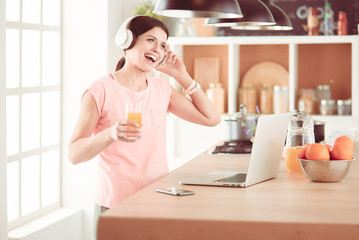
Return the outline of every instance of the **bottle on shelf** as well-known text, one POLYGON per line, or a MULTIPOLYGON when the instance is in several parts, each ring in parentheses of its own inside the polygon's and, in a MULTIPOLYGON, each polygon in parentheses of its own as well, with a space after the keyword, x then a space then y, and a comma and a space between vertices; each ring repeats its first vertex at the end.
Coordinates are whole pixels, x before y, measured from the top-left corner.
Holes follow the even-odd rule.
POLYGON ((330 2, 326 2, 325 4, 324 13, 324 35, 334 35, 334 13, 330 2))
POLYGON ((346 15, 346 13, 342 11, 340 11, 338 16, 337 29, 337 34, 340 35, 348 35, 348 23, 346 15))
POLYGON ((253 85, 254 84, 247 83, 243 83, 241 88, 239 88, 238 93, 239 105, 241 104, 245 105, 248 113, 256 113, 257 99, 257 95, 256 90, 253 85))
POLYGON ((308 35, 319 35, 319 23, 318 14, 318 10, 315 8, 310 7, 308 11, 307 23, 308 31, 307 30, 308 35))
POLYGON ((217 82, 215 83, 211 83, 210 82, 209 87, 206 91, 206 94, 213 104, 216 110, 221 114, 225 112, 225 91, 223 88, 221 83, 217 82))

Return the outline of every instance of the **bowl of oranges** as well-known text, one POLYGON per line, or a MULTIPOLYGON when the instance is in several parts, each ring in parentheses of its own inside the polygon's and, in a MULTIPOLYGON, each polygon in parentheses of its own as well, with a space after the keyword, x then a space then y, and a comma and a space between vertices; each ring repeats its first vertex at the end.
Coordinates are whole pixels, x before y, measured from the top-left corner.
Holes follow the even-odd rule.
POLYGON ((353 160, 354 146, 353 142, 350 137, 344 136, 336 138, 332 145, 326 144, 322 144, 318 143, 308 144, 303 147, 298 154, 298 159, 300 162, 301 167, 306 177, 310 180, 316 182, 338 182, 345 178, 351 166, 353 160))

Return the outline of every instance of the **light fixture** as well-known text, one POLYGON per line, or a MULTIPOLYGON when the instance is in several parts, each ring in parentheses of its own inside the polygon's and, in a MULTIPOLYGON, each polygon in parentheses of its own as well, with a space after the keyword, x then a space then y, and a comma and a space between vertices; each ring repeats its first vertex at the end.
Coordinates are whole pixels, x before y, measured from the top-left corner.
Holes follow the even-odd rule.
POLYGON ((206 18, 204 25, 206 26, 225 27, 243 26, 274 25, 275 23, 274 19, 269 9, 265 4, 258 0, 239 0, 241 8, 243 14, 243 18, 206 18))
POLYGON ((156 5, 153 13, 164 16, 168 17, 187 18, 235 18, 243 16, 237 0, 159 0, 156 5))
POLYGON ((273 1, 269 0, 261 0, 269 9, 271 12, 276 23, 275 25, 265 26, 233 26, 232 29, 241 30, 292 30, 293 28, 290 20, 286 13, 280 8, 273 3, 273 1))

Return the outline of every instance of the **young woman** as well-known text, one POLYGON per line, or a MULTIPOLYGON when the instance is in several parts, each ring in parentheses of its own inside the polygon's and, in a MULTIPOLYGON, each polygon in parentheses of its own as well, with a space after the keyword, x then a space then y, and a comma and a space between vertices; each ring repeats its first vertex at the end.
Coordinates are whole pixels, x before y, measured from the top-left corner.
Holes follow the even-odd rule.
POLYGON ((181 59, 171 51, 166 50, 166 42, 169 35, 167 27, 159 20, 146 16, 136 16, 129 21, 124 30, 127 34, 132 34, 133 41, 123 45, 125 56, 119 61, 116 71, 92 83, 83 95, 81 108, 78 120, 69 143, 68 153, 70 161, 75 164, 87 161, 98 156, 98 181, 96 195, 96 202, 95 225, 99 213, 114 206, 122 200, 161 177, 168 173, 168 168, 166 156, 166 115, 168 111, 188 121, 207 126, 216 126, 220 121, 220 116, 198 84, 189 75, 181 59), (142 124, 141 126, 125 117, 126 101, 142 102, 142 124), (154 68, 174 78, 185 90, 190 96, 191 100, 181 93, 175 90, 167 81, 147 76, 154 68), (162 67, 158 65, 166 55, 166 59, 162 67))

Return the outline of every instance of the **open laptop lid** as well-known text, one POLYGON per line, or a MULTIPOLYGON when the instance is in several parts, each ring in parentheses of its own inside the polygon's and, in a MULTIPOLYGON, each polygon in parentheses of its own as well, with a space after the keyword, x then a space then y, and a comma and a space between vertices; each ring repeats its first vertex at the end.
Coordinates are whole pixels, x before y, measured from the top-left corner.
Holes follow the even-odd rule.
POLYGON ((248 168, 247 177, 245 183, 245 187, 258 183, 275 177, 279 172, 286 135, 291 113, 287 113, 268 115, 262 115, 258 120, 257 127, 255 135, 255 139, 253 143, 251 155, 248 168))

